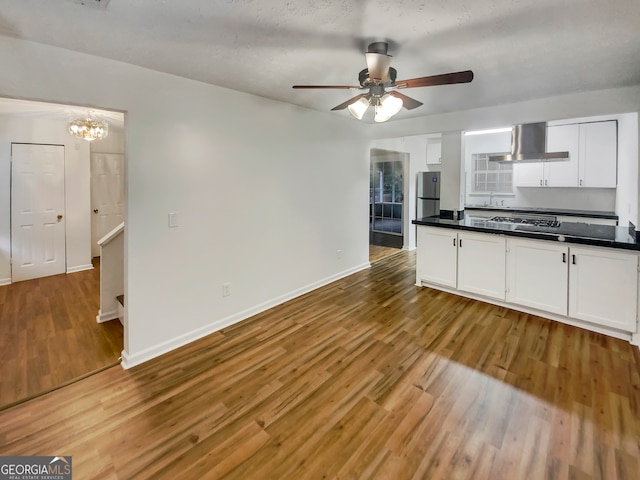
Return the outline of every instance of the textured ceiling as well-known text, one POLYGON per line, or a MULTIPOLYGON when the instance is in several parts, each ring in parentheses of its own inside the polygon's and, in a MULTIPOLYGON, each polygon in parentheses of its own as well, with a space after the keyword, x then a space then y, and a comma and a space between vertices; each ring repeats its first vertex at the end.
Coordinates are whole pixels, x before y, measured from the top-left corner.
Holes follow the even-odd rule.
MULTIPOLYGON (((357 73, 366 66, 363 53, 370 41, 388 40, 398 80, 471 69, 476 77, 471 84, 406 89, 402 92, 426 104, 410 112, 404 109, 395 119, 494 105, 566 93, 640 84, 640 0, 427 0, 423 1, 355 0, 110 0, 104 10, 81 4, 80 0, 0 0, 0 33, 101 56, 325 112, 358 93, 347 90, 292 90, 292 84, 320 84, 357 85, 357 73)), ((346 110, 332 114, 348 116, 346 110)))

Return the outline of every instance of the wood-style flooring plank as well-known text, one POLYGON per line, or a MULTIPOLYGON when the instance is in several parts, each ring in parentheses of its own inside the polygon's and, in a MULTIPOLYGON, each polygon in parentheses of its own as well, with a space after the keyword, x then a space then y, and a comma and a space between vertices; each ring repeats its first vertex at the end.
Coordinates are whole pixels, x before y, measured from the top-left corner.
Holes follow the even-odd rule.
POLYGON ((0 408, 60 386, 91 372, 117 362, 123 347, 123 328, 118 320, 98 324, 95 319, 99 309, 100 286, 99 281, 100 264, 98 259, 94 259, 94 269, 24 281, 0 287, 0 408))
MULTIPOLYGON (((170 478, 193 479, 431 479, 636 479, 640 462, 640 353, 626 342, 526 314, 415 285, 415 252, 401 252, 377 262, 371 268, 323 287, 127 371, 115 367, 0 413, 0 455, 73 455, 74 478, 93 479, 170 478)), ((35 306, 34 316, 46 315, 48 307, 37 289, 23 289, 12 302, 0 288, 0 313, 14 317, 27 302, 35 306)), ((17 344, 32 335, 67 334, 61 342, 72 342, 83 332, 46 320, 41 329, 25 330, 13 324, 4 331, 17 344)), ((15 361, 37 357, 37 350, 26 348, 22 355, 11 345, 15 361)), ((29 387, 26 377, 11 373, 16 389, 29 387)), ((74 321, 69 302, 55 307, 74 321)), ((70 358, 58 357, 59 370, 71 369, 70 358)), ((38 361, 44 372, 47 361, 38 361)))

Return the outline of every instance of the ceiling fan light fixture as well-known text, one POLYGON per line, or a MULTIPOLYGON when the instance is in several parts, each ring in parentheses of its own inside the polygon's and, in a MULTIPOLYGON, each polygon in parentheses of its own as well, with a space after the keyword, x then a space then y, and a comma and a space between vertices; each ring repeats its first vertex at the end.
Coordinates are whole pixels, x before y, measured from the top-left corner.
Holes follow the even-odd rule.
POLYGON ((366 97, 362 97, 347 107, 349 111, 356 119, 361 120, 370 105, 369 101, 366 97))
POLYGON ((73 119, 69 122, 68 132, 78 138, 88 141, 100 140, 108 136, 108 122, 91 118, 91 111, 89 111, 86 117, 81 117, 73 119))
POLYGON ((384 122, 388 120, 393 116, 397 114, 403 107, 403 100, 390 94, 384 94, 379 100, 378 104, 375 105, 375 115, 374 120, 379 123, 384 122))

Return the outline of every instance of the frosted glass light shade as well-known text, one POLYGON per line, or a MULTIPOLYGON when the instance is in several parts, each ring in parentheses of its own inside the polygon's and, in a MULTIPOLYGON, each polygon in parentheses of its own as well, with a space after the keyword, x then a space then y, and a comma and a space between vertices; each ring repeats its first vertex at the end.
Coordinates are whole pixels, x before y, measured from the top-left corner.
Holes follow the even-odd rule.
POLYGON ((375 122, 384 122, 388 120, 402 109, 403 103, 401 99, 389 94, 384 94, 380 99, 379 105, 375 105, 375 122))
POLYGON ((347 107, 349 111, 353 116, 359 120, 361 120, 369 106, 369 100, 363 97, 358 100, 347 107))

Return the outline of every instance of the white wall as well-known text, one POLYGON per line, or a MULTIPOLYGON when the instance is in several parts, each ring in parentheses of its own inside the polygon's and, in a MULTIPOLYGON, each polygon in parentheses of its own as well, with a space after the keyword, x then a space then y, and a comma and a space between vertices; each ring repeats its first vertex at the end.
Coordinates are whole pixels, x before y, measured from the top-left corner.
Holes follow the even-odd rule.
POLYGON ((92 268, 90 248, 90 231, 89 145, 84 141, 76 139, 67 133, 67 121, 0 115, 0 285, 10 283, 11 276, 10 255, 10 213, 11 143, 39 143, 64 145, 65 155, 65 173, 66 267, 67 273, 92 268))
POLYGON ((126 291, 127 319, 123 357, 129 367, 300 293, 368 265, 368 142, 364 125, 349 118, 312 111, 117 62, 14 39, 0 38, 3 67, 0 71, 0 95, 99 107, 127 112, 126 153, 127 192, 126 231, 126 291), (168 229, 167 213, 178 212, 180 227, 168 229), (231 283, 231 296, 222 298, 222 283, 231 283))
POLYGON ((441 210, 459 211, 464 209, 464 200, 461 192, 462 176, 464 172, 461 160, 462 156, 462 137, 461 132, 457 131, 451 132, 443 132, 442 136, 441 155, 442 160, 441 171, 441 190, 440 194, 441 200, 440 204, 441 210))
POLYGON ((97 140, 90 142, 90 153, 102 153, 125 154, 125 136, 124 132, 114 130, 110 128, 108 136, 101 140, 97 140))

